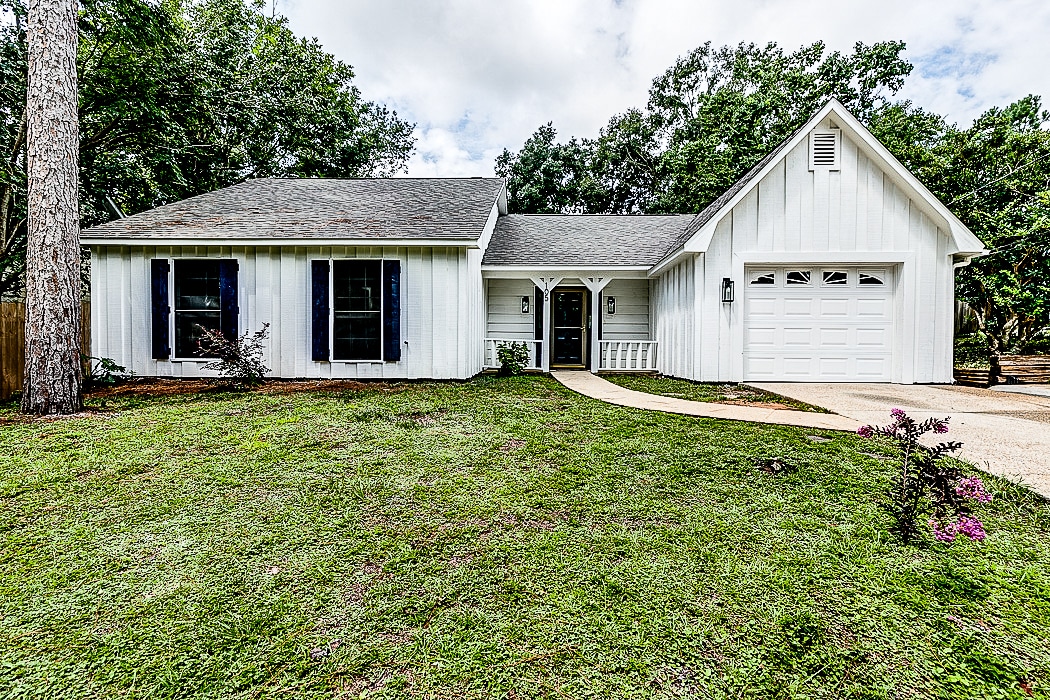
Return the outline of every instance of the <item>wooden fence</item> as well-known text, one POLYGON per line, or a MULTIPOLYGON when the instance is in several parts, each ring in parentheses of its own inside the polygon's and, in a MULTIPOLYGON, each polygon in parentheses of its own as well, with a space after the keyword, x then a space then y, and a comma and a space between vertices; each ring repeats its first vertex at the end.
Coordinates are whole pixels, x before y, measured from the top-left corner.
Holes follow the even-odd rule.
MULTIPOLYGON (((21 391, 24 378, 24 350, 25 304, 18 302, 0 302, 0 400, 6 400, 15 392, 21 391)), ((90 354, 90 305, 85 302, 82 306, 82 352, 86 355, 90 354)))

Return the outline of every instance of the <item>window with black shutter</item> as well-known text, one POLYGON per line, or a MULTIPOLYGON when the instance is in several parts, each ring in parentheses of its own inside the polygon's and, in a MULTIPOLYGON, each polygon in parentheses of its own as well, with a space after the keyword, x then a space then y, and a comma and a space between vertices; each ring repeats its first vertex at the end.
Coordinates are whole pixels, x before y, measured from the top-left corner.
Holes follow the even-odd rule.
POLYGON ((337 360, 382 360, 382 290, 380 261, 340 260, 332 262, 332 359, 337 360))
POLYGON ((182 359, 211 358, 200 351, 199 342, 203 328, 219 332, 230 338, 236 337, 238 329, 237 274, 238 265, 236 260, 196 259, 177 259, 171 262, 158 258, 151 263, 153 357, 157 359, 177 358, 182 359), (169 316, 171 320, 170 327, 174 332, 173 342, 169 343, 169 316), (168 302, 169 274, 171 279, 171 303, 168 302))

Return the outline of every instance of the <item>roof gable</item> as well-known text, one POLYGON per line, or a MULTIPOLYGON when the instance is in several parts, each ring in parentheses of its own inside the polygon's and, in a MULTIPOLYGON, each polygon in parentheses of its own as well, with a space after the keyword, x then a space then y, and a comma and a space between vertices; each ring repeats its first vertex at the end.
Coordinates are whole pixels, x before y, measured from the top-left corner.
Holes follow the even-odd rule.
POLYGON ((904 192, 920 205, 928 216, 950 234, 958 254, 973 256, 986 252, 980 240, 906 168, 837 100, 831 100, 804 125, 775 148, 730 188, 697 215, 669 249, 656 267, 661 269, 683 253, 706 251, 720 221, 738 204, 795 148, 802 144, 809 134, 829 119, 842 131, 844 137, 852 139, 866 156, 880 166, 904 192))

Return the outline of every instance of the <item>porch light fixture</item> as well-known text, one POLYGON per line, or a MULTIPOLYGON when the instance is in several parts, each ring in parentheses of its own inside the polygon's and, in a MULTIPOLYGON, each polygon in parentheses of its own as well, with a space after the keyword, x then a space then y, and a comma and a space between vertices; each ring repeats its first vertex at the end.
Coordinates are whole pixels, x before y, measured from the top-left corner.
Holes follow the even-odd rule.
POLYGON ((733 303, 735 298, 735 285, 733 280, 729 278, 723 278, 721 289, 721 301, 724 303, 733 303))
POLYGON ((530 314, 530 304, 531 300, 529 296, 521 296, 521 314, 530 314))
POLYGON ((607 311, 608 315, 614 315, 616 310, 616 302, 615 297, 607 297, 607 311))

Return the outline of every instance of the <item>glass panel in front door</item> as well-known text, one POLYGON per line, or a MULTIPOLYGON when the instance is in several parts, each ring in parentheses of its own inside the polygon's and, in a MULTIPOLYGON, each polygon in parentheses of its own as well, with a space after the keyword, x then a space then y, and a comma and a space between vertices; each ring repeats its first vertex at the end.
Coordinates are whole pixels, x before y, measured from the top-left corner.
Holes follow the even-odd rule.
POLYGON ((555 291, 552 296, 552 349, 551 363, 555 365, 583 365, 584 309, 584 295, 582 291, 555 291))

